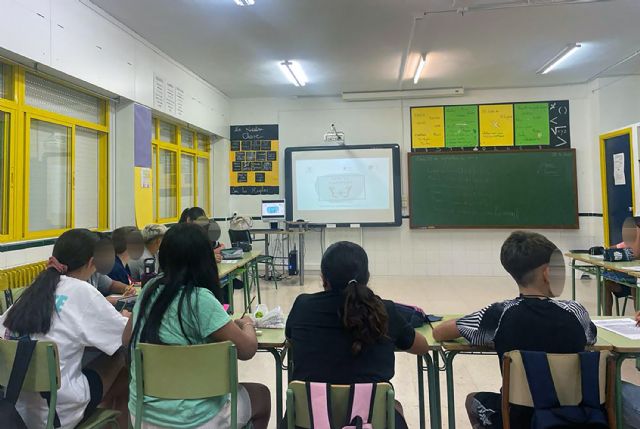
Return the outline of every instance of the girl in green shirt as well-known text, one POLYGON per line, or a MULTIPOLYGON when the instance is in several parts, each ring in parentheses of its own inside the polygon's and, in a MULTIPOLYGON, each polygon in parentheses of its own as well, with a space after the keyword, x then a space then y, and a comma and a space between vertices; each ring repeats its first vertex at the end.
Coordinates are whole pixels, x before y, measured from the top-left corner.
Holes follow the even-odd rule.
MULTIPOLYGON (((166 234, 159 249, 159 262, 163 275, 149 282, 144 288, 133 310, 134 328, 131 345, 132 351, 139 342, 155 344, 176 345, 202 344, 209 342, 231 341, 236 345, 239 360, 249 360, 256 354, 258 344, 253 321, 248 317, 233 322, 221 306, 217 267, 211 255, 211 245, 203 229, 195 224, 183 223, 172 227, 166 234)), ((144 396, 145 404, 142 427, 146 429, 169 428, 202 429, 229 428, 230 405, 229 396, 192 400, 167 400, 144 396)), ((240 428, 251 421, 256 429, 267 429, 270 413, 270 392, 265 386, 246 382, 238 387, 238 423, 240 428)), ((137 401, 136 392, 135 363, 131 365, 129 408, 133 420, 141 416, 134 416, 137 401)))

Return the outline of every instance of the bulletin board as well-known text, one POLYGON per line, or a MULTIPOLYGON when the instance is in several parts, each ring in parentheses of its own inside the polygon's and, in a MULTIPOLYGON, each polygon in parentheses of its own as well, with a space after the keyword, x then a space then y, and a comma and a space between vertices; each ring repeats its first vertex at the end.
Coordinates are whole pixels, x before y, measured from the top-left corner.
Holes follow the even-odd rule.
POLYGON ((485 148, 533 147, 542 148, 570 148, 569 100, 558 100, 554 101, 437 106, 411 107, 410 112, 412 150, 422 151, 443 150, 461 150, 478 147, 485 148))
POLYGON ((231 140, 231 145, 229 153, 230 191, 231 195, 270 195, 279 194, 279 140, 277 123, 268 125, 239 125, 231 126, 230 136, 231 140))

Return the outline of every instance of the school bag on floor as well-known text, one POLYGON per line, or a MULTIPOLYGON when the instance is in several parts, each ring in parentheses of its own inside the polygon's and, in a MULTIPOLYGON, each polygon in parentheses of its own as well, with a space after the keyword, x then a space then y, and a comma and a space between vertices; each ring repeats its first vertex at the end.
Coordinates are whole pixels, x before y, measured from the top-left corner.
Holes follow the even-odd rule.
POLYGON ((582 390, 582 401, 579 405, 566 406, 560 405, 546 354, 542 352, 529 352, 521 351, 522 360, 534 405, 534 412, 530 429, 605 429, 609 428, 606 417, 601 408, 599 397, 599 365, 600 353, 594 352, 583 352, 579 353, 582 390))
POLYGON ((23 385, 26 374, 28 370, 32 355, 37 342, 26 339, 21 339, 18 343, 14 361, 8 383, 5 392, 4 397, 0 399, 0 420, 3 429, 27 429, 26 425, 16 409, 16 403, 23 385))
POLYGON ((309 408, 311 424, 311 429, 373 429, 371 422, 373 414, 373 407, 376 391, 376 384, 354 384, 350 386, 349 403, 347 410, 347 415, 345 425, 335 428, 332 422, 331 411, 331 400, 330 385, 323 383, 306 383, 307 395, 309 403, 309 408))

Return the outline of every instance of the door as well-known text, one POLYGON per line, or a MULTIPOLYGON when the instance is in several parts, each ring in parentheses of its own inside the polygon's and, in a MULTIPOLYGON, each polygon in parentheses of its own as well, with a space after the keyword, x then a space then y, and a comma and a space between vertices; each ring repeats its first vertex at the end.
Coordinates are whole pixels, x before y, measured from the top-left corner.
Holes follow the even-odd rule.
POLYGON ((603 188, 603 210, 605 234, 605 245, 610 246, 622 242, 622 225, 625 219, 634 214, 633 163, 633 153, 631 145, 631 129, 627 129, 601 136, 600 140, 601 148, 601 161, 603 168, 602 184, 603 188))

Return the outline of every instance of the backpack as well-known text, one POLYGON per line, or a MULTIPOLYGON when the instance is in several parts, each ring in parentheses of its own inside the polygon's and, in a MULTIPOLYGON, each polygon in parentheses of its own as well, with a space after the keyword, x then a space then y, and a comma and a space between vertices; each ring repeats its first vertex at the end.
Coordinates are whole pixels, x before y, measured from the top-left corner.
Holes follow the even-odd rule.
MULTIPOLYGON (((376 384, 354 384, 350 385, 349 402, 347 410, 346 422, 338 429, 374 429, 370 422, 373 414, 373 404, 375 399, 376 389, 376 384)), ((310 429, 336 429, 332 423, 331 408, 331 385, 324 383, 319 383, 307 382, 306 385, 311 425, 310 429)))
POLYGON ((37 342, 27 339, 21 339, 18 342, 14 361, 6 390, 3 398, 0 398, 0 420, 4 429, 28 429, 16 408, 16 404, 23 385, 26 374, 28 370, 32 355, 37 342))
POLYGON ((534 406, 534 411, 531 425, 531 429, 604 429, 609 428, 606 417, 601 408, 599 397, 599 366, 600 354, 596 352, 583 352, 579 353, 581 371, 582 393, 582 401, 579 405, 565 406, 560 405, 555 388, 546 354, 542 352, 528 352, 522 351, 521 355, 534 406))
POLYGON ((426 323, 430 323, 435 322, 442 320, 442 318, 437 316, 431 315, 426 314, 420 307, 407 305, 398 303, 394 303, 397 311, 404 320, 408 323, 414 328, 418 328, 422 326, 426 323))

